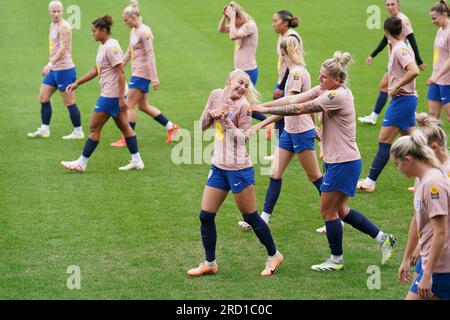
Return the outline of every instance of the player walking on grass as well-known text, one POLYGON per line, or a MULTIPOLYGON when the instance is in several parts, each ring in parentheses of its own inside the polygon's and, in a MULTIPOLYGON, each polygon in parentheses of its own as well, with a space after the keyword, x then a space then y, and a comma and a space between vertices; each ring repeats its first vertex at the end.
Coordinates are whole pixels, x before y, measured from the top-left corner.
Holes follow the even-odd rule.
POLYGON ((402 21, 397 17, 389 17, 384 24, 384 28, 386 36, 392 48, 388 68, 389 88, 388 88, 391 99, 389 106, 385 114, 381 130, 378 139, 378 150, 372 163, 369 174, 367 178, 358 182, 357 188, 362 191, 369 192, 374 192, 376 181, 389 160, 389 156, 392 143, 397 135, 406 135, 411 133, 415 127, 415 113, 418 102, 415 78, 419 75, 419 70, 416 64, 413 51, 403 40, 401 36, 402 32, 402 21))
POLYGON ((410 224, 408 240, 403 259, 398 271, 398 278, 404 284, 411 280, 410 270, 412 254, 419 243, 422 263, 418 270, 418 277, 413 283, 406 297, 409 300, 442 299, 450 300, 450 239, 449 235, 450 219, 449 213, 450 205, 450 180, 443 170, 432 149, 428 147, 426 137, 417 129, 409 136, 402 137, 395 142, 391 151, 391 155, 398 168, 408 178, 417 177, 419 181, 416 186, 414 201, 415 213, 410 224))
MULTIPOLYGON (((130 5, 124 9, 122 16, 124 23, 131 28, 130 41, 128 49, 124 56, 124 67, 131 59, 132 71, 132 75, 130 80, 127 100, 128 112, 128 117, 130 125, 134 131, 137 123, 136 104, 141 111, 152 117, 159 123, 166 128, 168 136, 166 143, 172 142, 179 127, 164 116, 160 110, 148 104, 148 95, 150 83, 153 89, 157 90, 159 86, 159 82, 157 74, 152 32, 150 28, 142 22, 142 18, 139 10, 136 5, 130 5)), ((123 147, 127 144, 123 135, 121 139, 111 144, 114 147, 123 147)))
POLYGON ((343 249, 342 241, 343 237, 342 220, 360 231, 369 235, 378 243, 382 252, 382 264, 386 263, 391 259, 394 246, 397 240, 394 236, 383 232, 362 214, 347 206, 350 197, 355 195, 358 178, 361 171, 361 159, 356 140, 356 129, 354 99, 351 91, 346 86, 346 81, 348 77, 347 66, 352 57, 348 53, 335 52, 334 56, 323 63, 320 70, 320 86, 315 87, 307 92, 254 106, 255 110, 260 112, 288 116, 322 112, 323 122, 322 140, 324 153, 324 164, 325 174, 321 185, 320 210, 327 229, 327 237, 331 251, 331 257, 323 263, 310 267, 314 270, 321 271, 341 270, 344 266, 343 249))
MULTIPOLYGON (((424 70, 425 66, 420 56, 418 47, 416 42, 411 23, 407 16, 404 13, 400 12, 400 0, 385 0, 385 6, 388 12, 391 17, 398 17, 402 22, 402 31, 401 36, 402 40, 407 41, 411 46, 414 52, 415 58, 420 70, 424 70)), ((388 84, 389 84, 387 71, 383 76, 379 86, 380 92, 373 111, 370 115, 357 118, 361 123, 375 125, 378 119, 378 117, 385 105, 388 99, 388 84)), ((372 54, 367 58, 366 63, 370 66, 374 59, 388 44, 388 40, 386 36, 384 36, 381 42, 372 54)))
POLYGON ((30 138, 50 138, 50 122, 52 114, 52 108, 50 100, 53 94, 59 89, 63 102, 67 107, 71 121, 74 127, 74 131, 62 138, 66 140, 83 139, 84 135, 82 129, 80 112, 75 101, 75 94, 66 92, 66 87, 76 80, 76 68, 72 60, 71 54, 72 48, 72 34, 71 27, 67 21, 63 18, 63 4, 59 1, 51 1, 49 5, 49 11, 52 21, 50 25, 49 46, 50 59, 48 64, 42 68, 42 73, 44 77, 41 85, 39 97, 41 105, 41 127, 35 131, 27 134, 30 138))
POLYGON ((268 254, 266 266, 260 275, 267 276, 272 275, 284 259, 281 253, 277 250, 269 228, 257 211, 253 166, 247 153, 246 146, 251 130, 251 109, 249 103, 257 103, 258 96, 248 75, 240 69, 236 69, 230 73, 224 89, 217 89, 212 91, 200 119, 202 129, 206 130, 212 126, 215 128, 214 151, 211 169, 203 192, 200 215, 201 227, 201 235, 206 257, 205 261, 196 268, 191 269, 187 272, 191 276, 201 276, 207 274, 213 274, 218 272, 218 268, 215 255, 217 234, 216 236, 215 215, 231 189, 237 205, 244 219, 253 229, 260 242, 265 246, 268 254))
MULTIPOLYGON (((254 87, 255 86, 258 78, 259 70, 257 65, 256 56, 259 35, 257 26, 253 18, 235 1, 232 1, 224 7, 223 14, 218 27, 218 31, 224 33, 228 33, 231 40, 234 41, 235 46, 234 51, 234 68, 242 70, 248 74, 254 87)), ((264 115, 252 112, 252 117, 258 120, 262 121, 266 119, 264 115)))
POLYGON ((450 23, 449 16, 450 12, 447 1, 442 0, 434 5, 433 6, 430 11, 430 15, 433 24, 440 28, 439 29, 436 35, 434 43, 433 67, 433 71, 431 76, 427 82, 428 86, 428 96, 429 114, 436 119, 440 119, 441 110, 445 109, 447 116, 447 120, 450 121, 450 23))
POLYGON ((133 130, 129 124, 127 114, 127 107, 125 99, 125 79, 123 65, 123 55, 122 50, 117 40, 113 39, 111 35, 111 28, 113 21, 111 16, 107 15, 93 21, 92 26, 92 35, 95 41, 102 42, 97 51, 96 64, 84 77, 69 85, 66 90, 70 93, 75 90, 81 85, 99 76, 100 88, 100 96, 97 101, 92 117, 90 128, 91 132, 88 139, 85 144, 82 154, 78 160, 72 161, 61 161, 61 165, 67 169, 82 172, 84 172, 91 155, 99 143, 101 130, 110 117, 112 116, 117 126, 122 132, 125 137, 126 143, 131 154, 132 160, 128 165, 119 168, 119 170, 144 169, 144 164, 138 151, 137 139, 133 130))
MULTIPOLYGON (((283 174, 287 168, 294 156, 296 156, 307 175, 309 180, 313 183, 319 192, 322 181, 322 176, 315 151, 314 143, 316 136, 315 117, 315 113, 311 114, 284 116, 285 126, 278 142, 278 146, 275 150, 275 156, 271 166, 269 187, 266 192, 264 207, 261 218, 268 224, 274 208, 281 192, 283 174)), ((303 48, 299 41, 293 37, 285 37, 280 44, 280 52, 282 64, 287 67, 285 71, 289 70, 289 73, 285 88, 286 95, 290 96, 305 92, 311 89, 311 79, 304 60, 303 48)), ((282 116, 273 116, 253 126, 253 131, 258 130, 268 123, 281 120, 282 116)), ((251 226, 243 221, 240 221, 240 225, 245 229, 251 229, 251 226)))
MULTIPOLYGON (((300 36, 293 28, 296 28, 299 24, 300 19, 298 17, 294 17, 290 11, 284 10, 280 10, 273 15, 272 20, 272 26, 274 30, 279 36, 277 44, 278 64, 277 62, 278 79, 275 85, 273 96, 274 101, 284 96, 285 89, 288 75, 289 75, 289 70, 286 64, 283 60, 280 45, 282 40, 287 37, 292 37, 298 40, 302 52, 304 52, 303 46, 303 42, 300 36)), ((284 118, 282 118, 275 122, 275 128, 279 130, 279 135, 281 136, 284 126, 284 118)))

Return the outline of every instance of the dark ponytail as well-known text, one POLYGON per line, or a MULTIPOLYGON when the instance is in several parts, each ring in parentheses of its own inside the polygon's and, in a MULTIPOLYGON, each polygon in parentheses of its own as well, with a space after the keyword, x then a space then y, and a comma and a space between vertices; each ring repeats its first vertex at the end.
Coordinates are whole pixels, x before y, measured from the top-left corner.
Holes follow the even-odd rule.
POLYGON ((442 14, 446 13, 448 17, 449 15, 450 17, 450 10, 448 4, 446 0, 442 0, 438 2, 431 7, 430 12, 432 12, 434 11, 439 13, 442 14))
POLYGON ((291 28, 296 28, 299 24, 300 20, 298 17, 294 17, 292 13, 289 11, 285 10, 281 10, 277 12, 277 14, 283 22, 288 22, 288 27, 291 28))
POLYGON ((111 31, 111 27, 113 24, 113 18, 109 15, 105 15, 105 16, 98 18, 92 22, 92 25, 96 28, 100 30, 106 30, 109 35, 111 31))

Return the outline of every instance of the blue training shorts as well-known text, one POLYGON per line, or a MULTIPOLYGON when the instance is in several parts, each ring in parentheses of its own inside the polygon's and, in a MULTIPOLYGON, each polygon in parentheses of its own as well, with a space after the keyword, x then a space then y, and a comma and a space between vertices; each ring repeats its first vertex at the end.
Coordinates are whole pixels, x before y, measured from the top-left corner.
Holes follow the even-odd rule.
POLYGON ((438 101, 442 103, 444 105, 450 103, 450 85, 440 85, 434 84, 429 86, 428 91, 427 99, 433 101, 438 101))
POLYGON ((404 132, 407 132, 410 127, 415 127, 415 114, 418 102, 418 98, 415 96, 400 96, 392 98, 392 99, 385 114, 382 126, 385 127, 391 126, 398 127, 404 132))
POLYGON ((120 109, 119 98, 112 98, 104 97, 100 96, 97 101, 97 103, 94 109, 94 112, 104 112, 110 114, 112 117, 116 117, 120 111, 120 109))
POLYGON ((257 83, 259 73, 259 69, 257 68, 256 68, 252 70, 245 70, 244 72, 248 74, 253 85, 254 86, 256 86, 256 81, 257 83))
MULTIPOLYGON (((431 292, 441 300, 450 300, 450 273, 433 273, 432 278, 432 287, 431 292)), ((415 271, 419 274, 416 280, 412 285, 410 289, 411 293, 419 294, 418 290, 418 286, 423 275, 422 263, 417 263, 415 271)))
POLYGON ((355 196, 357 184, 362 168, 362 163, 361 158, 357 160, 341 163, 336 163, 328 164, 324 162, 324 176, 323 181, 320 187, 320 191, 323 192, 339 191, 351 197, 355 196))
POLYGON ((215 188, 228 191, 230 190, 234 193, 238 193, 242 191, 251 185, 255 185, 254 175, 254 171, 253 167, 243 169, 239 170, 224 170, 217 167, 213 165, 211 165, 206 185, 215 188))
POLYGON ((293 153, 300 153, 306 150, 315 150, 314 142, 315 138, 315 128, 301 133, 288 133, 284 128, 278 142, 278 147, 293 153))
POLYGON ((64 92, 69 84, 74 83, 76 80, 76 67, 72 67, 74 68, 64 70, 60 70, 56 71, 50 70, 41 83, 57 88, 60 92, 64 92))
POLYGON ((132 76, 129 83, 129 88, 132 89, 138 89, 145 93, 148 93, 149 91, 149 87, 151 82, 152 81, 144 78, 132 76))

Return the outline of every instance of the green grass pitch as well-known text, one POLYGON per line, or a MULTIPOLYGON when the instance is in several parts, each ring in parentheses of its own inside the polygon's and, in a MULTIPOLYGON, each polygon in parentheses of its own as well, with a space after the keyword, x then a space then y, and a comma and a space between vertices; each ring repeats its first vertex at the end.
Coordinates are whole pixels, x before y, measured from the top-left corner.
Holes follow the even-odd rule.
MULTIPOLYGON (((345 271, 337 273, 318 273, 309 269, 311 265, 320 262, 329 255, 326 237, 313 231, 322 224, 317 193, 295 160, 285 174, 282 193, 270 225, 276 243, 286 260, 274 277, 266 278, 259 276, 265 262, 265 251, 253 233, 241 231, 237 223, 241 218, 231 196, 225 201, 216 219, 218 235, 217 257, 220 269, 218 275, 192 279, 185 272, 204 259, 200 236, 198 215, 201 196, 209 168, 207 164, 174 165, 170 157, 173 146, 164 143, 166 132, 154 121, 140 113, 137 129, 139 148, 146 166, 145 171, 121 172, 116 169, 129 161, 128 150, 108 147, 120 134, 111 120, 104 128, 101 141, 84 174, 67 173, 58 166, 59 161, 77 159, 85 141, 64 141, 60 138, 72 130, 67 112, 57 94, 53 98, 52 137, 47 140, 30 140, 25 135, 40 125, 40 108, 38 97, 42 66, 47 63, 49 18, 45 1, 22 0, 9 2, 0 12, 1 69, 0 88, 0 299, 404 299, 408 289, 397 281, 396 275, 406 241, 408 227, 412 213, 412 195, 406 190, 411 184, 390 163, 381 176, 374 195, 358 194, 349 205, 364 213, 385 231, 397 235, 400 243, 390 265, 381 266, 381 256, 373 240, 348 226, 344 226, 345 271), (381 271, 381 289, 372 291, 367 288, 367 267, 378 264, 381 271), (70 265, 79 266, 81 271, 81 290, 69 290, 66 285, 70 265)), ((232 44, 227 35, 216 32, 224 2, 197 0, 140 0, 143 19, 153 29, 158 70, 161 86, 159 90, 150 94, 150 102, 161 109, 169 118, 191 132, 204 107, 209 92, 224 85, 227 74, 232 68, 232 44)), ((298 31, 304 39, 308 68, 315 86, 320 64, 337 49, 352 53, 355 63, 350 70, 351 87, 355 97, 357 116, 369 114, 378 94, 378 84, 387 64, 387 52, 381 53, 370 68, 364 62, 382 37, 382 30, 369 30, 366 25, 368 7, 373 4, 380 6, 383 21, 387 15, 381 0, 300 1, 242 0, 241 4, 257 21, 260 37, 257 57, 260 73, 257 87, 265 99, 269 101, 276 76, 276 36, 271 27, 272 13, 286 8, 302 18, 298 31)), ((109 12, 115 19, 113 34, 125 49, 128 43, 129 30, 122 21, 120 14, 128 1, 110 1, 64 0, 65 7, 76 4, 81 10, 81 28, 73 31, 73 55, 79 78, 94 65, 97 45, 91 37, 90 22, 109 12)), ((426 80, 431 75, 433 42, 436 29, 430 22, 428 11, 435 0, 402 0, 402 10, 411 19, 421 54, 428 67, 417 79, 420 112, 426 110, 426 80)), ((363 176, 367 174, 376 149, 379 127, 357 125, 357 139, 363 159, 363 176)), ((99 93, 97 79, 77 89, 77 102, 82 114, 83 128, 87 132, 92 111, 99 93)), ((255 169, 258 209, 262 209, 268 178, 259 174, 258 165, 255 169)))

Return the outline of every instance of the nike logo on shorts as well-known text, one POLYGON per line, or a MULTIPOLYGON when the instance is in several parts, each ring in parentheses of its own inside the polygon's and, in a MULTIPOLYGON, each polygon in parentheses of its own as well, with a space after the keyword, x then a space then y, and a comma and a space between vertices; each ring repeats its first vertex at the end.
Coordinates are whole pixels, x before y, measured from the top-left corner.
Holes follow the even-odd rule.
POLYGON ((64 85, 60 84, 62 85, 58 85, 58 87, 62 87, 64 85))
POLYGON ((295 148, 296 148, 299 146, 297 145, 292 146, 295 148))
POLYGON ((234 187, 240 186, 239 185, 243 182, 239 182, 239 183, 236 184, 235 182, 234 187))
POLYGON ((326 186, 332 185, 329 183, 324 182, 322 183, 326 186))

